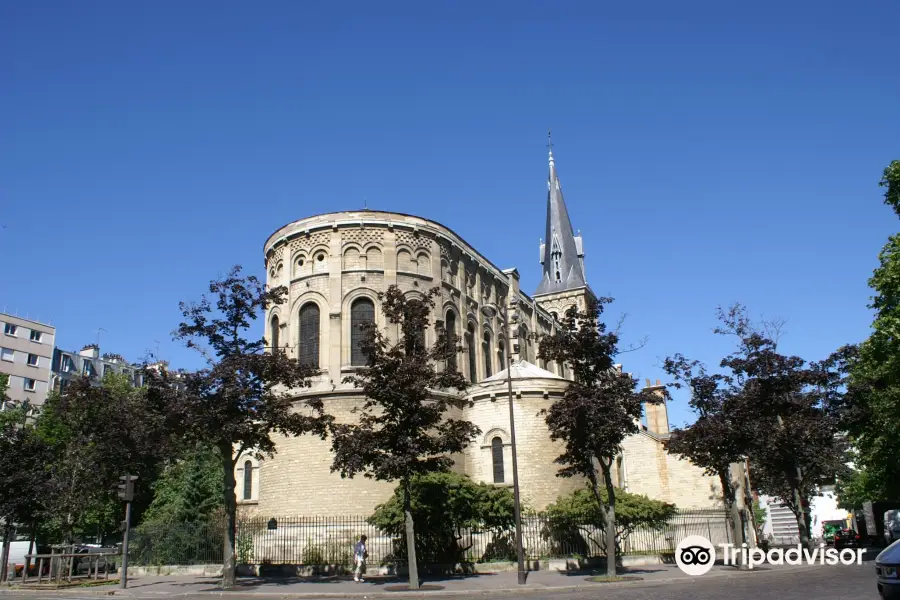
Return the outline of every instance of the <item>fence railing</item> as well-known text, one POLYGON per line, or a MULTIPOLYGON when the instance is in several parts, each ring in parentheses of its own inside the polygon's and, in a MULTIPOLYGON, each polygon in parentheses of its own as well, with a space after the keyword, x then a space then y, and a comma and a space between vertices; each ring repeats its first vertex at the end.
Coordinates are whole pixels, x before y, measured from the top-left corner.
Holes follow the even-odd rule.
MULTIPOLYGON (((352 547, 361 535, 366 535, 370 564, 384 564, 405 559, 402 537, 383 532, 359 516, 322 517, 255 518, 239 520, 236 531, 236 556, 238 564, 299 564, 310 565, 333 564, 349 565, 352 561, 352 547)), ((137 565, 180 565, 221 563, 223 558, 224 526, 220 521, 200 522, 138 527, 134 532, 129 554, 131 563, 137 565)), ((681 510, 660 528, 638 527, 618 541, 621 555, 670 554, 681 539, 689 535, 704 535, 715 545, 731 542, 725 512, 720 510, 681 510)), ((522 529, 523 544, 528 561, 550 558, 602 556, 605 552, 604 532, 589 524, 560 526, 543 514, 523 516, 522 529)), ((494 530, 466 529, 458 532, 457 548, 460 556, 469 562, 515 559, 514 529, 494 530)))

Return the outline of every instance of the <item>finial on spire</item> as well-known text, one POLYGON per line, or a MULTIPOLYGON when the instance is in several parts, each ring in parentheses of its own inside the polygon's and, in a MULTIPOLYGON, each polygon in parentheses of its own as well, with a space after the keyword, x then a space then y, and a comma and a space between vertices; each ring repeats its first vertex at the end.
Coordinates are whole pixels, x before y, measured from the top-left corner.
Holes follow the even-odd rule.
POLYGON ((547 146, 549 150, 549 161, 551 165, 554 163, 554 159, 552 151, 553 144, 552 143, 552 130, 548 128, 548 142, 547 146))

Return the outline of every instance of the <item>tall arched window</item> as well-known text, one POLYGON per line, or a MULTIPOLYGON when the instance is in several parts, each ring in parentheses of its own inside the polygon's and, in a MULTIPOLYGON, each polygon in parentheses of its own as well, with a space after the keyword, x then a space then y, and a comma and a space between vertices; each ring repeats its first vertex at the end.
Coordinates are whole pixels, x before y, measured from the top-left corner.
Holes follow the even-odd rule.
POLYGON ((272 351, 279 347, 279 320, 277 315, 274 315, 271 320, 271 343, 272 351))
POLYGON ((494 483, 504 483, 505 476, 504 469, 503 444, 501 437, 494 437, 491 443, 491 447, 493 471, 493 479, 494 483))
POLYGON ((251 461, 247 460, 244 464, 244 471, 243 500, 252 500, 252 495, 253 471, 253 466, 251 461))
MULTIPOLYGON (((425 351, 426 347, 426 334, 425 334, 424 328, 416 332, 415 338, 406 340, 406 346, 405 350, 408 355, 417 352, 421 353, 425 351)), ((421 301, 417 298, 410 298, 408 306, 415 311, 422 310, 428 311, 428 307, 421 307, 421 301)), ((402 334, 402 327, 401 329, 401 336, 402 334)))
POLYGON ((498 349, 500 361, 500 366, 501 370, 506 369, 507 367, 507 363, 506 346, 504 340, 498 340, 498 349))
MULTIPOLYGON (((446 332, 448 336, 456 336, 456 319, 455 314, 452 310, 447 312, 446 319, 446 332)), ((456 357, 456 353, 454 352, 450 354, 449 365, 451 370, 456 370, 457 366, 456 357)))
POLYGON ((492 376, 492 363, 491 340, 491 334, 485 331, 483 339, 483 353, 485 368, 485 378, 492 376))
POLYGON ((470 323, 466 335, 466 341, 468 354, 469 376, 471 383, 477 383, 477 366, 476 347, 474 339, 475 337, 474 325, 470 323))
POLYGON ((302 307, 299 314, 299 360, 300 364, 318 368, 319 364, 320 313, 319 306, 311 301, 302 307))
POLYGON ((368 298, 359 298, 352 303, 351 308, 351 332, 350 336, 351 348, 351 365, 356 366, 363 366, 367 363, 367 358, 363 353, 361 347, 365 332, 362 326, 366 323, 373 323, 375 319, 375 310, 373 301, 368 298))

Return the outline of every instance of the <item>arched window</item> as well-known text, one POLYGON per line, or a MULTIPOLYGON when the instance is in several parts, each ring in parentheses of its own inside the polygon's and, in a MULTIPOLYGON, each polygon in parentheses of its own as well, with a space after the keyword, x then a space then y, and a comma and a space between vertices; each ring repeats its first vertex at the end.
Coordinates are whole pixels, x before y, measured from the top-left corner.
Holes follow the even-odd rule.
POLYGON ((494 437, 491 443, 491 447, 493 471, 493 483, 504 483, 505 478, 504 467, 503 444, 501 437, 494 437))
POLYGON ((501 370, 506 369, 507 367, 507 363, 506 346, 504 340, 498 340, 498 351, 500 359, 500 366, 501 370))
POLYGON ((253 469, 253 466, 251 461, 247 460, 244 464, 244 471, 243 500, 252 500, 253 469))
MULTIPOLYGON (((426 351, 426 335, 424 329, 417 331, 414 339, 405 341, 407 345, 405 349, 406 353, 410 354, 418 352, 420 353, 426 351)), ((415 310, 423 310, 428 311, 428 307, 421 307, 421 301, 417 298, 410 298, 408 306, 415 310)))
POLYGON ((491 334, 485 331, 483 339, 483 352, 485 367, 485 378, 492 376, 492 363, 491 340, 491 334))
POLYGON ((519 361, 528 361, 528 330, 524 326, 520 326, 518 330, 519 348, 519 361))
POLYGON ((300 364, 318 368, 319 364, 320 313, 318 305, 310 301, 302 307, 299 314, 299 360, 300 364))
POLYGON ((352 303, 351 308, 351 332, 350 336, 351 348, 351 365, 356 366, 363 366, 367 363, 367 358, 362 351, 361 346, 365 333, 363 326, 366 323, 373 323, 375 319, 375 310, 373 301, 368 298, 359 298, 352 303))
POLYGON ((470 323, 466 335, 466 342, 468 354, 469 378, 472 383, 477 383, 477 365, 476 348, 474 340, 475 334, 474 325, 470 323))
POLYGON ((271 320, 271 343, 272 351, 279 347, 279 320, 277 315, 274 315, 271 320))
MULTIPOLYGON (((453 336, 453 342, 455 345, 456 325, 456 318, 455 314, 452 310, 447 312, 446 319, 446 332, 448 336, 453 336)), ((450 355, 448 368, 455 371, 457 367, 456 357, 456 353, 454 350, 450 355)))

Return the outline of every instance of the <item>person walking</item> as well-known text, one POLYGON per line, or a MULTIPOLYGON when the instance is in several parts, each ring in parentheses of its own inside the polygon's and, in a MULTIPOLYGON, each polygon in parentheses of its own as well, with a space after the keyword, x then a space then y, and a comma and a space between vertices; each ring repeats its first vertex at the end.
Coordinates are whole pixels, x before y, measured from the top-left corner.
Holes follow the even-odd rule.
POLYGON ((354 554, 355 564, 354 581, 359 582, 365 582, 362 576, 365 572, 366 568, 366 560, 368 556, 366 545, 367 536, 362 534, 354 547, 354 554))

